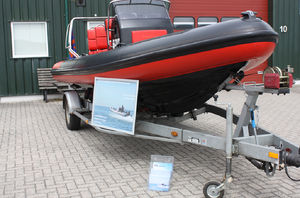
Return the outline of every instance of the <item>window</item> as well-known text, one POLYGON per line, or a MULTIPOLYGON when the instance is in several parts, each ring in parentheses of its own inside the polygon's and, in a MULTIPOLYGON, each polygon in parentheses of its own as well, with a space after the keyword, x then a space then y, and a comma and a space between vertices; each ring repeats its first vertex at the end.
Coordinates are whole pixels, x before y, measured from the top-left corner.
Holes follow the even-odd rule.
POLYGON ((173 23, 174 27, 176 30, 180 30, 191 29, 195 27, 195 22, 193 17, 174 17, 173 23))
POLYGON ((240 17, 222 17, 221 20, 221 22, 229 21, 230 20, 237 19, 240 17))
POLYGON ((214 24, 218 22, 218 18, 216 17, 199 17, 198 20, 198 27, 200 27, 208 25, 214 24))
POLYGON ((40 57, 48 57, 48 46, 47 27, 47 23, 45 22, 11 22, 12 47, 12 54, 13 58, 19 58, 40 57))
POLYGON ((167 11, 164 6, 151 5, 147 4, 138 4, 134 5, 119 5, 115 7, 115 11, 117 14, 119 19, 123 20, 134 19, 169 19, 169 16, 167 11))
POLYGON ((87 29, 91 29, 97 26, 100 26, 104 25, 104 21, 88 21, 87 24, 87 29))

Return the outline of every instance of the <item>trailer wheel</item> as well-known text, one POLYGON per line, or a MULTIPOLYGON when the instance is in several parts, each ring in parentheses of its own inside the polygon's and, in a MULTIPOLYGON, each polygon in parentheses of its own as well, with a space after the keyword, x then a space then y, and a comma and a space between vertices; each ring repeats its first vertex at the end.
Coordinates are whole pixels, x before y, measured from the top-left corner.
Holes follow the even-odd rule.
POLYGON ((64 107, 65 111, 65 117, 67 128, 70 130, 76 130, 80 129, 80 125, 81 121, 80 118, 79 118, 75 115, 70 113, 69 106, 68 107, 68 102, 66 99, 65 101, 64 107))
POLYGON ((63 108, 65 111, 66 103, 66 98, 64 94, 63 99, 63 101, 62 106, 63 104, 63 108))
POLYGON ((224 195, 224 190, 222 190, 218 192, 216 189, 220 184, 219 182, 212 181, 207 183, 206 183, 204 187, 203 188, 203 192, 206 198, 222 198, 224 195))

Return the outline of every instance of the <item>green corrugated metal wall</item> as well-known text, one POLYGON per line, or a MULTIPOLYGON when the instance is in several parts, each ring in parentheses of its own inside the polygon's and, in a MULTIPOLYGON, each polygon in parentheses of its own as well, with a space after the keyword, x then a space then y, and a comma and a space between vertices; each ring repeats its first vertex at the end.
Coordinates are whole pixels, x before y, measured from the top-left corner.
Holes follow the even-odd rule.
POLYGON ((272 59, 274 66, 278 66, 285 69, 287 65, 291 65, 295 70, 294 74, 294 78, 300 79, 300 0, 273 0, 273 27, 275 31, 279 33, 279 42, 277 46, 272 59))
MULTIPOLYGON (((0 96, 19 95, 27 95, 40 93, 38 89, 36 69, 40 67, 52 67, 54 63, 66 58, 66 50, 64 50, 65 24, 65 0, 0 0, 0 96), (12 58, 12 49, 10 23, 12 21, 47 21, 49 57, 45 58, 12 58)), ((68 8, 68 19, 77 16, 93 16, 96 14, 99 16, 106 16, 106 6, 109 0, 86 0, 86 6, 77 8, 75 0, 67 0, 68 8)), ((86 35, 85 28, 82 23, 81 26, 77 27, 77 31, 75 34, 80 47, 79 51, 87 51, 86 42, 86 35)))
MULTIPOLYGON (((0 0, 0 96, 35 94, 40 93, 38 89, 37 80, 36 69, 40 67, 51 67, 54 63, 66 58, 66 50, 64 50, 65 24, 65 0, 0 0), (12 49, 10 23, 12 21, 47 21, 48 37, 49 57, 45 58, 12 58, 12 49)), ((283 68, 289 65, 295 68, 294 77, 300 79, 300 58, 299 54, 300 42, 300 0, 270 0, 272 4, 270 8, 272 14, 270 18, 274 28, 279 34, 279 43, 272 59, 273 65, 283 68), (283 29, 286 25, 287 31, 283 29)), ((110 0, 86 0, 86 6, 77 8, 75 0, 67 0, 68 10, 68 19, 78 16, 105 16, 107 12, 107 5, 110 0)), ((76 28, 75 37, 79 53, 87 52, 85 24, 81 23, 76 28)))

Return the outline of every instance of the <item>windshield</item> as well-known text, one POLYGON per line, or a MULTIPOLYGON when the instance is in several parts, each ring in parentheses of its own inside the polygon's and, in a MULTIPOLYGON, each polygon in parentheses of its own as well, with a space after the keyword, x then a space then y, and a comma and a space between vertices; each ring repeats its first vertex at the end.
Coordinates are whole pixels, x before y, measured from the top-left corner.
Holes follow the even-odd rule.
POLYGON ((139 4, 141 5, 136 4, 138 5, 118 5, 115 7, 115 11, 119 19, 136 19, 159 18, 163 18, 168 19, 169 17, 166 8, 163 6, 152 5, 146 4, 139 4))

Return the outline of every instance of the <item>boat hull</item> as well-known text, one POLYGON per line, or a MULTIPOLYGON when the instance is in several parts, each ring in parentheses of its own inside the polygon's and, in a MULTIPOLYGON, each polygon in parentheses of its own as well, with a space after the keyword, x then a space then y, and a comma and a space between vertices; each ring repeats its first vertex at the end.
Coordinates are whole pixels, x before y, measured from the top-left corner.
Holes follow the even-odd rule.
POLYGON ((143 82, 173 77, 191 73, 224 66, 247 61, 248 68, 252 68, 262 63, 271 55, 275 47, 275 42, 252 42, 254 43, 241 44, 233 46, 190 54, 172 58, 169 58, 148 63, 143 63, 136 65, 113 70, 107 70, 107 68, 98 68, 87 73, 86 71, 79 72, 65 71, 58 74, 58 72, 53 73, 53 76, 56 80, 70 83, 81 84, 94 84, 94 78, 97 77, 118 78, 129 79, 137 79, 143 82))
POLYGON ((144 109, 149 110, 152 112, 156 112, 159 114, 172 114, 174 115, 189 111, 200 107, 218 91, 218 88, 222 82, 224 82, 229 75, 238 71, 241 67, 245 66, 246 62, 239 62, 241 63, 232 64, 196 72, 179 76, 145 82, 140 83, 139 98, 140 102, 139 105, 140 109, 144 109))
POLYGON ((148 110, 157 114, 175 114, 189 111, 202 105, 217 92, 220 85, 231 75, 235 74, 240 71, 246 71, 256 67, 268 59, 274 50, 277 40, 277 33, 267 24, 259 19, 249 20, 238 19, 205 27, 198 28, 183 32, 178 32, 157 38, 128 45, 109 51, 94 55, 81 57, 74 60, 70 60, 58 63, 53 68, 52 73, 54 78, 59 81, 77 84, 86 84, 93 85, 95 77, 100 77, 130 79, 135 79, 140 81, 139 93, 139 107, 148 110))

